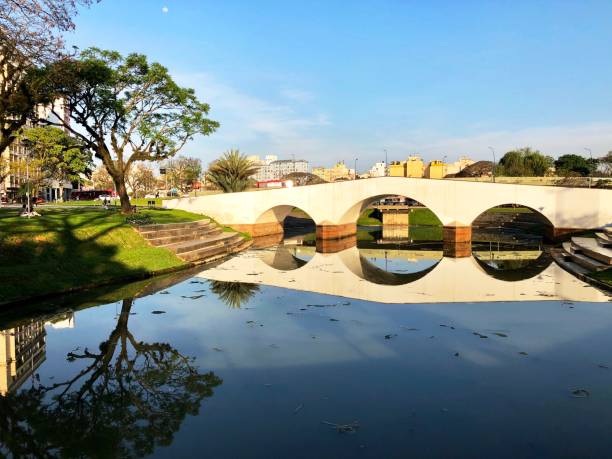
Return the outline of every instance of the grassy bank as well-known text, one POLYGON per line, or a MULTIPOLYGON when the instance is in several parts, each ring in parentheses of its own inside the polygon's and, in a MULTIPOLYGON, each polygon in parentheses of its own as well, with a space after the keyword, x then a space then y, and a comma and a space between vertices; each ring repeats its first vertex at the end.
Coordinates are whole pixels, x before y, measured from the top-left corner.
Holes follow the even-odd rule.
MULTIPOLYGON (((409 217, 409 225, 426 226, 442 226, 441 222, 432 211, 426 208, 417 208, 411 210, 409 217)), ((376 217, 377 211, 374 209, 366 209, 360 216, 357 222, 357 225, 362 226, 378 226, 382 225, 382 221, 376 217)))
POLYGON ((590 277, 592 277, 612 287, 612 268, 609 268, 604 271, 594 272, 590 273, 590 277))
MULTIPOLYGON (((23 298, 70 290, 75 288, 129 278, 145 277, 155 272, 179 268, 186 264, 168 250, 151 246, 125 221, 125 217, 118 212, 98 209, 69 208, 39 209, 42 216, 30 219, 19 217, 16 210, 0 209, 0 303, 19 300, 23 298)), ((170 223, 199 220, 204 216, 176 210, 142 210, 140 214, 149 215, 154 223, 170 223)))

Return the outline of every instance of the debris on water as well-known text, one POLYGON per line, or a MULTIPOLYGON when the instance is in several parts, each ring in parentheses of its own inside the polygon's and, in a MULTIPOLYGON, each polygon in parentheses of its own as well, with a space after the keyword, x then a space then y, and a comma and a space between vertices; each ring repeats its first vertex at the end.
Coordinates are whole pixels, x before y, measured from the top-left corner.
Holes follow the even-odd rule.
POLYGON ((493 332, 494 335, 501 337, 507 337, 509 336, 503 333, 497 332, 493 332))
POLYGON ((191 279, 190 284, 202 284, 205 282, 198 280, 192 280, 191 279))
POLYGON ((310 307, 316 307, 320 308, 329 307, 335 307, 338 305, 335 303, 331 304, 308 304, 305 306, 310 307))
POLYGON ((443 327, 449 327, 447 325, 441 324, 438 326, 443 327))
POLYGON ((162 295, 169 294, 171 293, 169 291, 163 291, 158 294, 164 294, 162 295))
POLYGON ((137 313, 135 312, 131 312, 130 315, 137 315, 137 313))
POLYGON ((343 306, 347 306, 351 304, 351 302, 349 301, 344 302, 342 304, 343 306))
POLYGON ((314 335, 311 336, 312 339, 316 339, 316 336, 314 335))
POLYGON ((607 365, 603 364, 598 364, 598 367, 604 369, 609 369, 609 367, 607 365))
POLYGON ((167 311, 155 310, 150 313, 155 314, 165 314, 166 312, 167 311))
POLYGON ((349 424, 340 424, 334 423, 327 421, 321 421, 322 424, 328 425, 335 429, 339 433, 355 433, 360 427, 359 421, 354 421, 349 424))
POLYGON ((306 308, 300 308, 300 311, 305 311, 308 309, 306 308))
POLYGON ((456 357, 458 357, 460 355, 459 352, 457 352, 453 355, 456 357))
POLYGON ((519 351, 521 352, 518 352, 518 354, 526 356, 528 355, 528 353, 523 351, 519 351))
POLYGON ((338 319, 330 318, 329 321, 336 322, 340 321, 338 319))
POLYGON ((202 289, 194 291, 194 293, 197 293, 206 292, 206 289, 202 289))
POLYGON ((245 322, 248 324, 252 324, 256 322, 252 320, 251 320, 245 322))
POLYGON ((286 312, 286 315, 293 315, 293 312, 286 312))
POLYGON ((213 347, 213 350, 217 352, 221 352, 223 351, 222 349, 217 347, 213 347))
POLYGON ((488 336, 486 335, 481 334, 477 332, 473 332, 473 336, 474 335, 484 339, 488 338, 488 336))
POLYGON ((271 348, 275 348, 275 349, 279 348, 279 346, 273 343, 274 344, 270 344, 269 347, 271 348))
POLYGON ((303 404, 299 404, 295 409, 293 413, 294 415, 298 413, 303 407, 303 404))
POLYGON ((435 337, 435 335, 432 335, 428 338, 430 339, 434 339, 435 337))
POLYGON ((420 329, 416 328, 410 328, 406 326, 403 326, 399 327, 407 331, 417 331, 420 329))
POLYGON ((441 412, 447 413, 449 410, 447 408, 443 408, 442 407, 441 412))
POLYGON ((272 387, 272 384, 268 383, 265 383, 264 386, 267 387, 272 387))
POLYGON ((247 275, 252 276, 256 276, 261 274, 263 273, 259 273, 255 272, 256 273, 247 273, 247 275))
POLYGON ((389 340, 397 336, 397 334, 388 334, 383 337, 387 340, 389 340))
POLYGON ((195 300, 200 298, 204 296, 205 295, 198 295, 188 296, 182 295, 181 297, 186 299, 190 299, 195 300))
POLYGON ((590 392, 588 390, 580 388, 576 388, 571 390, 571 396, 575 398, 585 398, 590 396, 590 392))

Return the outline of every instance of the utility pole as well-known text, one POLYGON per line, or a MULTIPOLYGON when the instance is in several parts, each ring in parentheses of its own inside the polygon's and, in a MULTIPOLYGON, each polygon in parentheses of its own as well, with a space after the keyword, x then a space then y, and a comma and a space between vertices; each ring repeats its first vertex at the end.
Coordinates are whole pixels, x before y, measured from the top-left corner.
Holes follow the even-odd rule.
POLYGON ((495 182, 495 172, 496 162, 495 155, 495 151, 493 147, 490 146, 488 147, 491 151, 493 156, 492 173, 492 182, 496 183, 495 182))
MULTIPOLYGON (((593 164, 592 150, 589 148, 584 148, 584 150, 589 152, 590 157, 591 161, 591 164, 593 164)), ((593 187, 592 186, 592 174, 590 171, 590 167, 589 170, 589 188, 593 187)))

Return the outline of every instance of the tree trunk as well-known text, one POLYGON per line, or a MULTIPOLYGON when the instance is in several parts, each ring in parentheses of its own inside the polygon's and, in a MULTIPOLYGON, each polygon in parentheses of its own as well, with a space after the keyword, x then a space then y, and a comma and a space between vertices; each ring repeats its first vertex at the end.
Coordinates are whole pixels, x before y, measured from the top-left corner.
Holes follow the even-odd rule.
POLYGON ((113 180, 115 184, 117 193, 119 195, 121 207, 121 212, 124 214, 128 214, 132 213, 132 208, 126 186, 125 181, 122 177, 118 175, 116 179, 113 175, 113 180))

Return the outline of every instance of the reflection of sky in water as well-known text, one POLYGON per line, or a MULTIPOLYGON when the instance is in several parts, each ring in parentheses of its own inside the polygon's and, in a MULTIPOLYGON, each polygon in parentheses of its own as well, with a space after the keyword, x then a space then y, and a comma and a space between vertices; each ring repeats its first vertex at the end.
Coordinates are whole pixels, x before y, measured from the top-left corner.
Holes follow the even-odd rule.
POLYGON ((376 256, 366 256, 365 259, 371 264, 385 271, 393 273, 417 273, 428 269, 436 264, 440 259, 425 259, 421 258, 409 259, 395 258, 389 257, 385 258, 383 254, 376 256))
MULTIPOLYGON (((224 380, 195 416, 187 416, 171 445, 155 452, 160 457, 208 456, 215 457, 444 457, 509 457, 606 456, 612 422, 612 312, 611 303, 525 302, 414 304, 382 304, 260 285, 250 298, 242 298, 241 308, 230 308, 213 293, 209 281, 186 281, 167 289, 171 294, 157 294, 136 300, 128 328, 139 342, 168 342, 183 354, 195 357, 201 371, 213 371, 224 380), (322 422, 360 422, 361 428, 353 435, 339 435, 322 422), (570 398, 570 388, 586 388, 592 395, 586 399, 570 398), (155 316, 153 310, 166 312, 155 316)), ((47 359, 39 370, 43 384, 73 375, 81 363, 67 363, 65 354, 76 348, 96 349, 115 326, 117 304, 77 311, 74 329, 47 329, 47 359)), ((394 260, 394 266, 414 265, 407 261, 394 260)))

